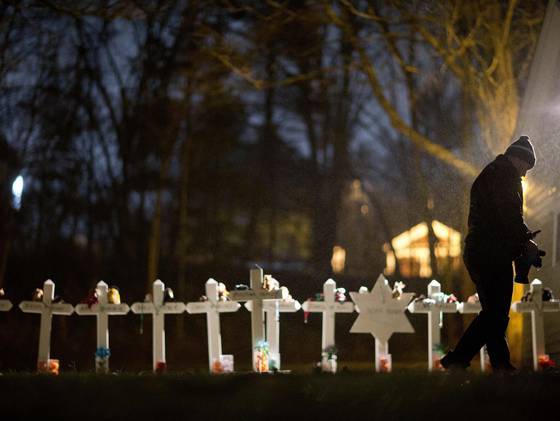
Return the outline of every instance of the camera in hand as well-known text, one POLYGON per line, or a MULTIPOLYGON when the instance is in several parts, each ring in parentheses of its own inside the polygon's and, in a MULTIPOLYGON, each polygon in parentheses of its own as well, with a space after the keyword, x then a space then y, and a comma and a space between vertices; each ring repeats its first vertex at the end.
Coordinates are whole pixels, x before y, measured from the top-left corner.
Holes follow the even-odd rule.
MULTIPOLYGON (((528 284, 529 280, 528 276, 531 267, 542 268, 542 259, 546 254, 546 252, 537 248, 530 251, 526 246, 524 250, 519 257, 514 260, 515 272, 515 282, 522 284, 528 284)), ((540 231, 539 230, 532 233, 531 238, 535 238, 540 231)))

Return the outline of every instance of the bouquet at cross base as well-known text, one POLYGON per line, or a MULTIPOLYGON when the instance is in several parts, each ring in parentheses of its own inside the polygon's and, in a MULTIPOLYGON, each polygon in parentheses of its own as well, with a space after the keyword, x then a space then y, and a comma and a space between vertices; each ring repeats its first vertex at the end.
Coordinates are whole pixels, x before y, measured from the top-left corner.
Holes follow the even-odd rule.
POLYGON ((154 370, 156 374, 163 374, 165 373, 167 369, 167 365, 165 361, 157 361, 155 366, 155 370, 154 370))
POLYGON ((59 375, 59 373, 60 363, 58 359, 49 359, 46 361, 39 361, 38 364, 37 369, 39 373, 50 374, 55 375, 59 375))
POLYGON ((323 372, 333 373, 333 374, 337 372, 337 354, 338 350, 337 350, 336 346, 332 345, 325 348, 322 353, 322 359, 320 365, 323 372))
POLYGON ((551 359, 549 355, 545 354, 538 357, 538 365, 540 369, 546 369, 555 367, 556 365, 555 361, 551 359))
POLYGON ((259 341, 256 346, 254 350, 255 371, 261 373, 269 371, 269 355, 270 351, 268 342, 264 341, 259 341))
POLYGON ((109 369, 109 358, 111 354, 109 348, 105 347, 97 347, 95 354, 95 358, 96 372, 107 373, 109 369))
POLYGON ((212 364, 212 368, 211 370, 212 374, 216 374, 233 373, 234 369, 234 360, 233 355, 220 355, 220 358, 214 358, 212 364))
POLYGON ((436 370, 444 370, 443 366, 441 364, 441 359, 444 355, 445 354, 443 346, 441 343, 438 343, 433 345, 432 349, 432 353, 433 369, 436 370))
POLYGON ((384 373, 390 373, 392 370, 392 358, 391 354, 383 354, 379 356, 378 355, 379 365, 379 372, 384 373))
POLYGON ((280 354, 278 353, 272 354, 274 353, 270 353, 268 359, 268 365, 269 371, 275 372, 279 370, 280 368, 280 354))

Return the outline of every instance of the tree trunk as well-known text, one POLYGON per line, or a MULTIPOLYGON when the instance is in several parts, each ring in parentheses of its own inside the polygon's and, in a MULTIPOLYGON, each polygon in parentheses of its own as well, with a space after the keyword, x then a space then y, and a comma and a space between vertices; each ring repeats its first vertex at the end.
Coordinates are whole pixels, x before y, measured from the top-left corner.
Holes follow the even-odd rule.
POLYGON ((258 163, 258 171, 256 177, 254 195, 251 199, 249 220, 245 232, 245 260, 248 261, 256 257, 265 257, 269 265, 275 259, 274 252, 276 237, 276 202, 275 155, 278 139, 273 121, 275 91, 273 84, 275 77, 274 67, 275 63, 274 47, 268 46, 266 69, 267 78, 269 86, 264 93, 264 121, 259 142, 257 157, 258 163), (266 208, 268 208, 268 235, 265 239, 266 249, 265 255, 255 255, 254 246, 257 242, 257 227, 260 218, 266 208))
POLYGON ((162 205, 162 195, 164 188, 164 181, 168 173, 172 155, 172 148, 169 147, 160 166, 158 185, 154 207, 154 210, 150 226, 150 232, 148 242, 148 260, 147 271, 146 290, 151 291, 152 284, 156 279, 158 275, 161 243, 161 227, 162 205))
MULTIPOLYGON (((190 123, 188 121, 185 138, 181 144, 180 155, 179 197, 178 222, 178 230, 176 251, 177 271, 177 296, 186 301, 192 296, 193 291, 190 290, 190 285, 187 278, 188 233, 188 189, 190 170, 190 163, 192 144, 192 139, 190 135, 190 123)), ((179 336, 184 338, 185 334, 185 318, 179 317, 177 320, 177 332, 179 336)), ((188 117, 191 111, 187 111, 188 117)))

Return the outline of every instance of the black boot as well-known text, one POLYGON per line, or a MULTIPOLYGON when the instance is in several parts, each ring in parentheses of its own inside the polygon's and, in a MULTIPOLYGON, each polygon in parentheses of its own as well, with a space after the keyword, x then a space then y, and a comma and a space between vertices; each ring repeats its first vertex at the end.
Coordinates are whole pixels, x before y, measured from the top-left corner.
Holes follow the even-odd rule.
POLYGON ((440 361, 441 365, 445 370, 454 371, 464 371, 471 365, 458 360, 453 351, 449 351, 440 361))
POLYGON ((509 362, 501 364, 492 367, 493 372, 498 373, 513 373, 517 372, 517 370, 515 366, 514 366, 509 362))

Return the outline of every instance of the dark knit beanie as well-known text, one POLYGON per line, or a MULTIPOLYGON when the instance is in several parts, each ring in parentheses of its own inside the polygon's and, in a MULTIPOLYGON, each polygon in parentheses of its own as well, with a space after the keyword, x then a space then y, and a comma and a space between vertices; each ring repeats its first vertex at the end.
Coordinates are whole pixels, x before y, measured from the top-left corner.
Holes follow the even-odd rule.
POLYGON ((513 156, 518 158, 526 162, 530 165, 530 169, 534 167, 536 160, 535 154, 533 146, 530 141, 528 136, 522 136, 511 144, 507 149, 505 153, 506 156, 513 156))

